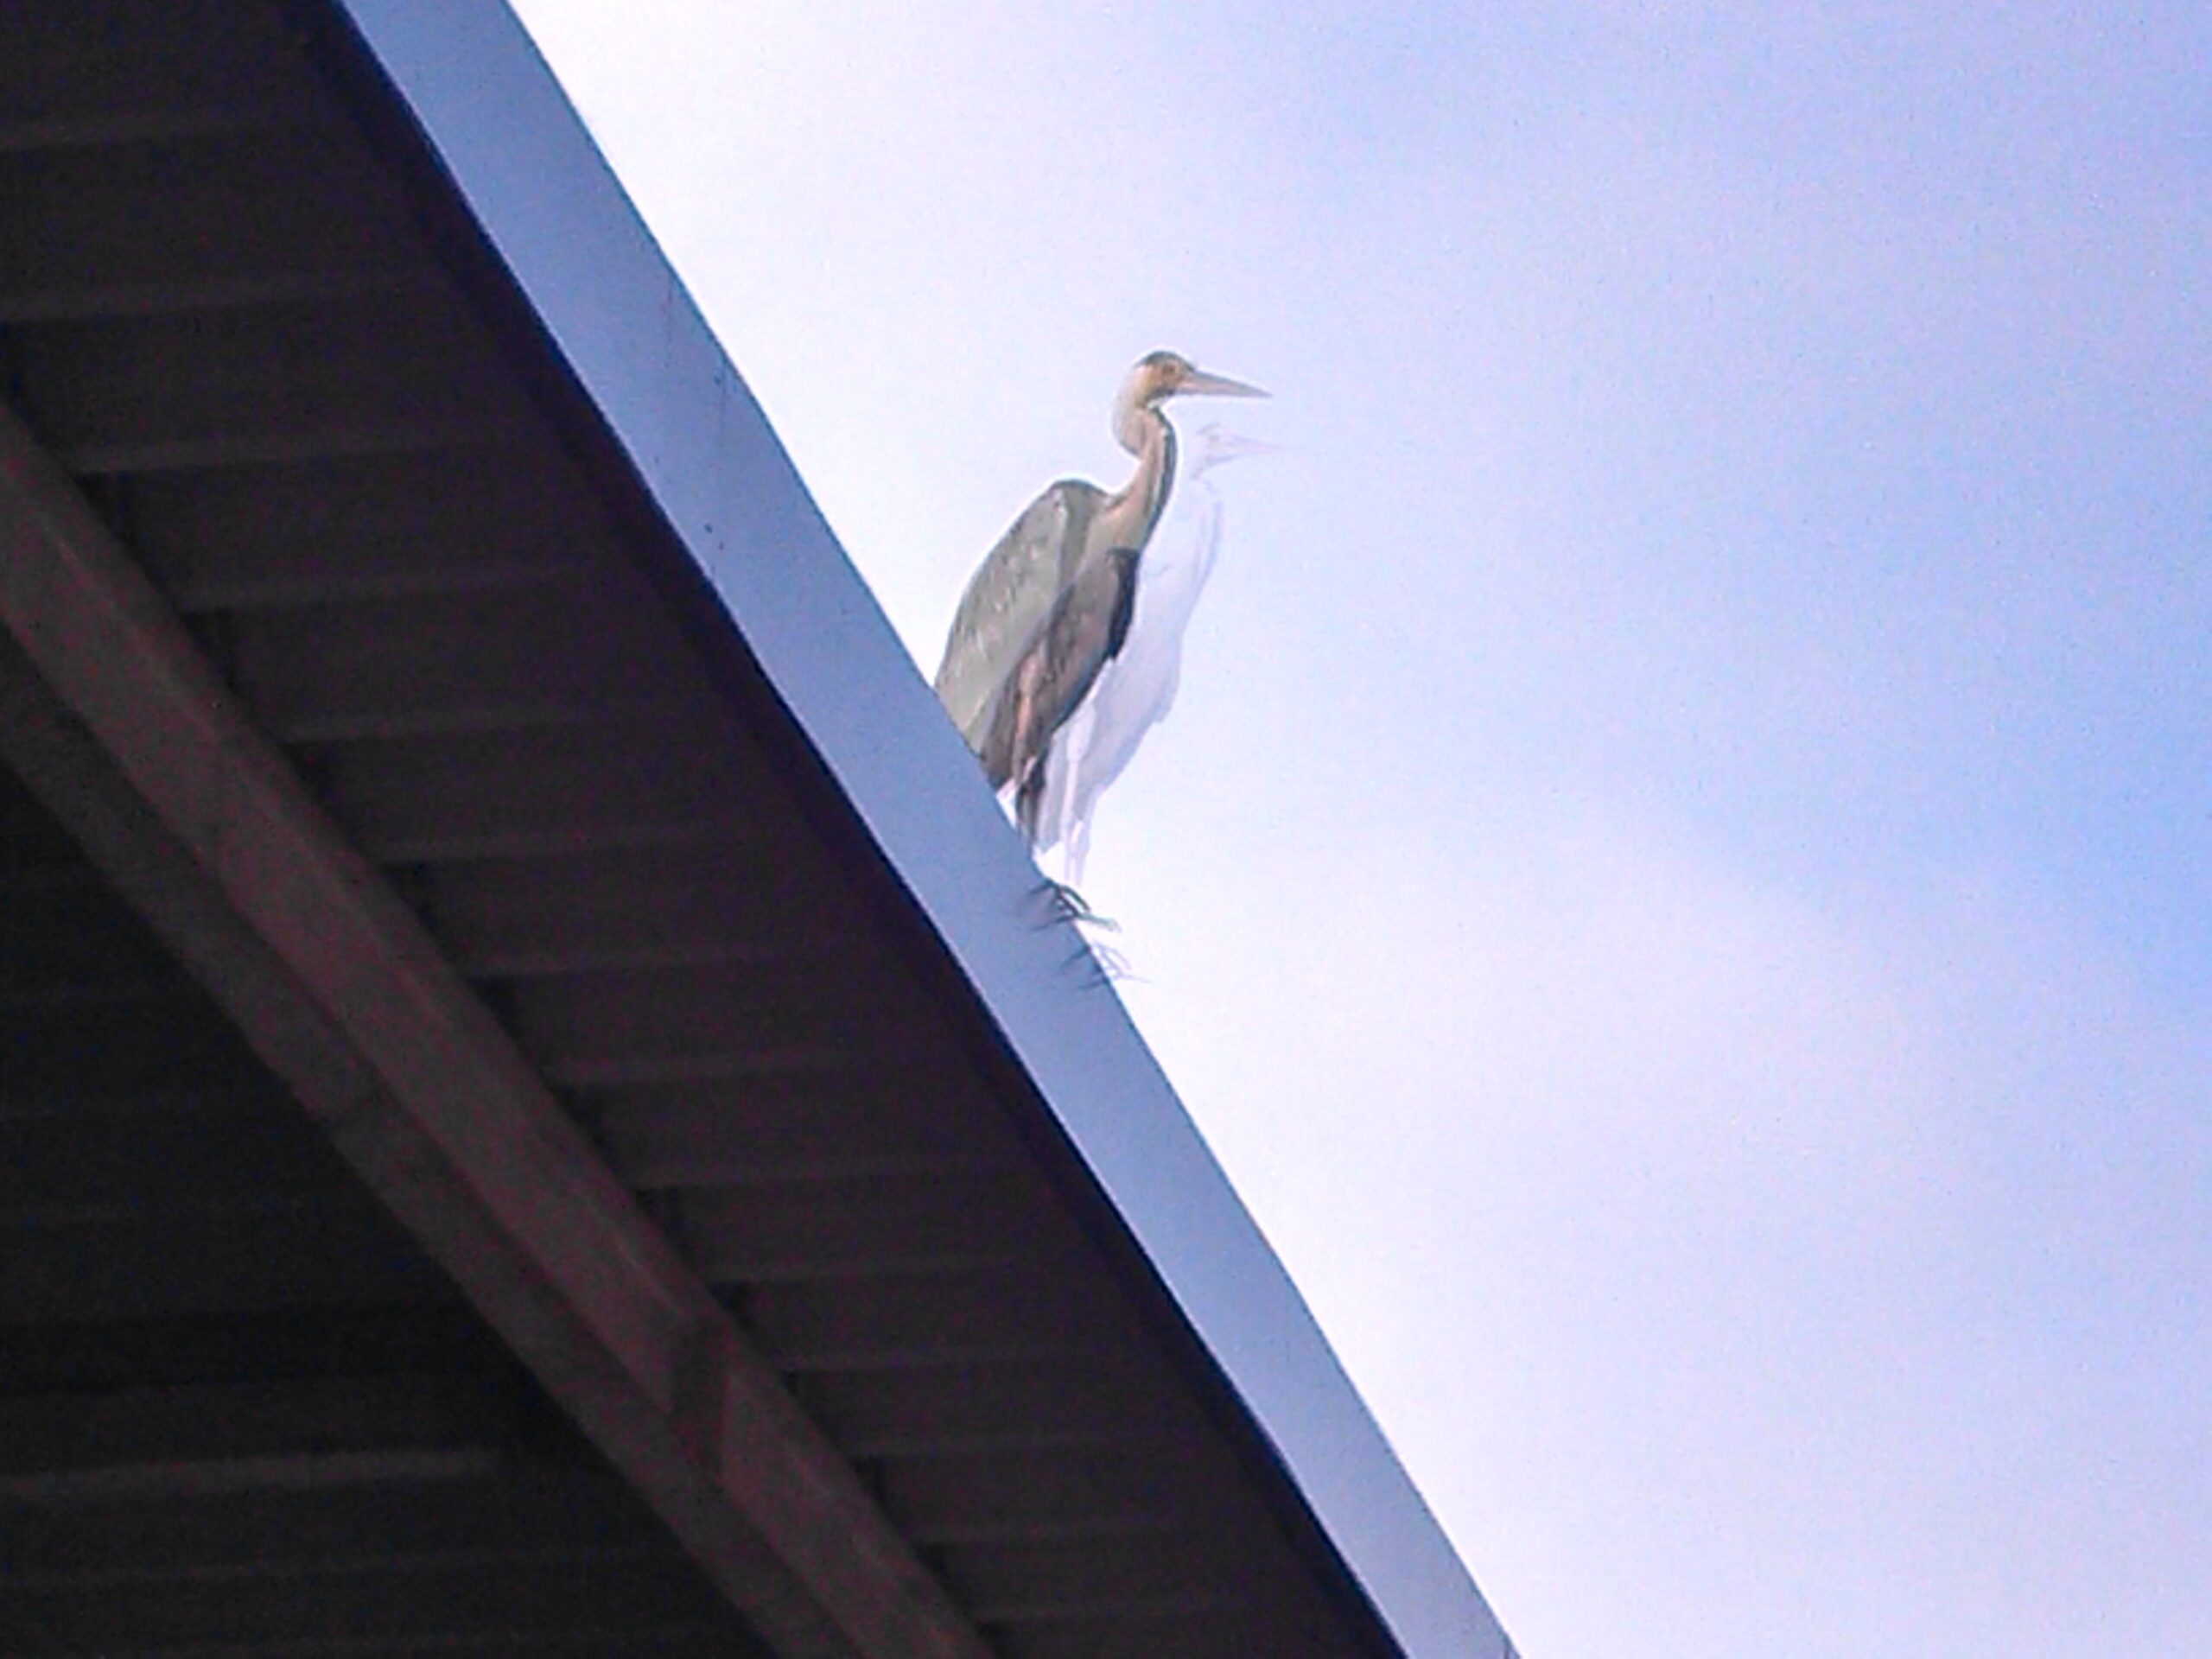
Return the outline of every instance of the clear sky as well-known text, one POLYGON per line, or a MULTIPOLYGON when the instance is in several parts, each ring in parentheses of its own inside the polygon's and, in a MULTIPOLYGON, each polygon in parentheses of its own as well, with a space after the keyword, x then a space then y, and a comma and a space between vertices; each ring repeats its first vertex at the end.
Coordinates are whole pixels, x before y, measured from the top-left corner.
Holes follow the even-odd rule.
POLYGON ((1125 477, 1106 408, 1129 361, 1163 345, 1277 395, 1188 410, 1289 448, 1223 470, 1224 551, 1192 633, 1178 709, 1099 809, 1087 895, 1123 925, 1129 1006, 1478 1580, 1529 1659, 2212 1655, 2212 7, 2189 5, 1713 3, 901 4, 831 0, 521 0, 522 12, 925 671, 970 569, 1048 480, 1125 477))

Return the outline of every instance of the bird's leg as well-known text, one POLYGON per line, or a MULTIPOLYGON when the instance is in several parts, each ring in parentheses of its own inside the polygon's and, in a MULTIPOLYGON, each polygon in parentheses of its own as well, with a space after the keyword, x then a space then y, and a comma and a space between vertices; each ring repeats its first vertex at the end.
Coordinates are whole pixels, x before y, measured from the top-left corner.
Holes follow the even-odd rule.
POLYGON ((1012 762, 1017 781, 1014 799, 1018 825, 1033 856, 1038 843, 1044 798, 1048 781, 1052 734, 1045 730, 1037 698, 1038 683, 1046 670, 1043 657, 1034 652, 1021 664, 1015 683, 1014 723, 1012 762))
POLYGON ((1087 860, 1090 826, 1087 814, 1081 817, 1069 822, 1065 830, 1063 854, 1063 874, 1065 880, 1071 886, 1080 884, 1087 860))
MULTIPOLYGON (((1040 874, 1041 892, 1047 895, 1052 912, 1050 919, 1118 931, 1118 925, 1094 912, 1073 887, 1040 874)), ((1030 759, 1016 787, 1015 804, 1017 821, 1027 842, 1033 849, 1039 807, 1046 776, 1042 756, 1030 759)))
POLYGON ((1063 880, 1071 885, 1080 884, 1080 863, 1073 857, 1073 809, 1088 752, 1093 723, 1087 709, 1082 709, 1061 728, 1060 774, 1054 817, 1060 839, 1063 880))
POLYGON ((1037 843, 1039 813, 1046 778, 1044 757, 1039 756, 1027 764, 1015 795, 1016 817, 1026 843, 1033 851, 1037 843))

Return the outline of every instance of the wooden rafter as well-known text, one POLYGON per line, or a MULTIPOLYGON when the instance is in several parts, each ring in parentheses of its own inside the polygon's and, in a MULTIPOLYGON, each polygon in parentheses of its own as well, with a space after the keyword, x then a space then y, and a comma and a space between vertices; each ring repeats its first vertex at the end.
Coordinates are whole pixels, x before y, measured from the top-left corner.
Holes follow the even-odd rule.
POLYGON ((983 1655, 984 1645, 820 1431, 586 1141, 510 1039, 376 869, 327 818, 65 473, 10 410, 0 410, 0 750, 205 985, 346 1158, 781 1653, 886 1658, 983 1655))

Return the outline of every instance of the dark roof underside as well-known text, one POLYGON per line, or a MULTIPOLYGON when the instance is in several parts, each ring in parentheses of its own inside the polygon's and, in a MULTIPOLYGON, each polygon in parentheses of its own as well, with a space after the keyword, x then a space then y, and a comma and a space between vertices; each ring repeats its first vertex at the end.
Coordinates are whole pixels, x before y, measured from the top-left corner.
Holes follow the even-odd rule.
MULTIPOLYGON (((682 592, 696 579, 537 361, 527 323, 425 190, 404 134, 357 123, 364 71, 321 9, 248 0, 0 3, 0 395, 68 473, 329 820, 388 884, 993 1648, 1007 1655, 1353 1655, 1389 1649, 1249 1422, 1218 1385, 793 731, 732 639, 704 643, 682 592)), ((760 1650, 727 1599, 360 1180, 238 1031, 17 775, 0 775, 0 1650, 10 1655, 741 1654, 760 1650)))

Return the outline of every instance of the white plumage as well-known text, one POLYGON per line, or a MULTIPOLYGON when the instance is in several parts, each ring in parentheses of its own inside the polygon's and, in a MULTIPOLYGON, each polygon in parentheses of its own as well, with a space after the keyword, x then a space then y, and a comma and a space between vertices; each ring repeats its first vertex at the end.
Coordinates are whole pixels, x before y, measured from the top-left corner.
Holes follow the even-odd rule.
POLYGON ((1035 844, 1040 851, 1063 842, 1064 878, 1069 887, 1079 887, 1088 851, 1091 821, 1099 797, 1126 769, 1148 730, 1166 718, 1177 696, 1185 632, 1211 572, 1219 549, 1224 504, 1206 474, 1226 461, 1274 448, 1210 424, 1188 445, 1165 520, 1154 532, 1142 558, 1128 635, 1119 654, 1106 664, 1085 700, 1058 733, 1046 758, 1043 806, 1035 844))

